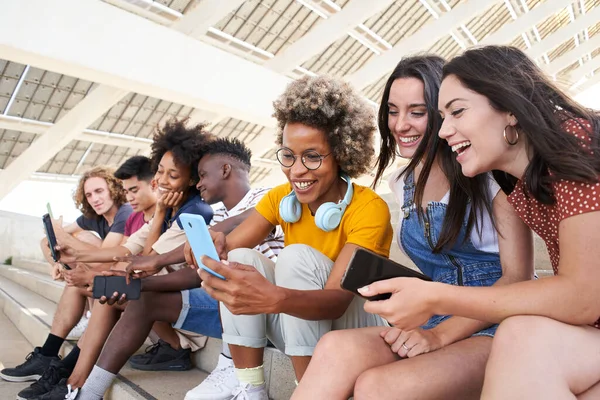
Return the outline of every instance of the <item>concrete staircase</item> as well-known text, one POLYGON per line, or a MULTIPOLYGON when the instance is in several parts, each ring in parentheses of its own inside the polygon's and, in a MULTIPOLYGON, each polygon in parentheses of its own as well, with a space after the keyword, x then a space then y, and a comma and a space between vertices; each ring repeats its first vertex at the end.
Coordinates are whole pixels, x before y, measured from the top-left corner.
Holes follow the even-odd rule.
MULTIPOLYGON (((14 259, 12 265, 0 265, 0 309, 30 344, 30 351, 43 343, 49 331, 64 284, 51 279, 47 265, 36 260, 14 259)), ((105 399, 131 400, 144 399, 183 399, 187 391, 199 384, 216 365, 222 346, 222 341, 214 339, 209 339, 205 348, 193 354, 194 362, 197 368, 183 372, 150 372, 133 370, 127 366, 122 370, 105 399)), ((295 377, 289 359, 278 350, 271 348, 266 348, 264 357, 265 375, 270 398, 274 400, 289 399, 295 387, 294 381, 295 377)), ((72 347, 71 343, 64 343, 63 352, 67 353, 72 347)))

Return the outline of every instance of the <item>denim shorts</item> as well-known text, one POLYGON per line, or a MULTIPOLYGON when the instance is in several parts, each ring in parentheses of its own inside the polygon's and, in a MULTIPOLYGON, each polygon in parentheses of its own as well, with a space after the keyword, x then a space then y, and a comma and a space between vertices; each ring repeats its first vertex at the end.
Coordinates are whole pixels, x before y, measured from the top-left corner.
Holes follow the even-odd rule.
MULTIPOLYGON (((425 330, 434 328, 442 322, 451 317, 447 315, 443 316, 435 315, 429 319, 429 321, 424 325, 420 327, 425 330)), ((491 326, 473 334, 471 337, 482 336, 494 337, 499 324, 495 324, 491 326)))
POLYGON ((178 320, 173 326, 174 328, 193 332, 207 336, 220 339, 222 336, 222 327, 219 312, 219 303, 207 294, 203 288, 195 288, 194 289, 181 291, 182 299, 182 308, 178 320))

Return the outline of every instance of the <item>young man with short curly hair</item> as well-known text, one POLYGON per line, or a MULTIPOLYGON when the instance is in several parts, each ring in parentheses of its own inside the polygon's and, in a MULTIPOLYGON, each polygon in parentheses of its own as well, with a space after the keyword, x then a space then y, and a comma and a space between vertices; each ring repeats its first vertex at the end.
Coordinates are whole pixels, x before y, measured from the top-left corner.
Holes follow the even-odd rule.
POLYGON ((297 380, 301 379, 320 337, 330 330, 382 325, 384 321, 379 317, 363 311, 363 300, 340 288, 340 281, 356 248, 363 248, 388 257, 392 238, 389 209, 385 201, 369 188, 352 183, 351 179, 368 171, 374 152, 375 119, 371 109, 347 83, 327 77, 306 77, 291 83, 274 105, 279 128, 277 156, 288 183, 275 187, 259 202, 250 216, 227 236, 215 232, 213 239, 224 263, 202 257, 203 264, 226 277, 224 281, 199 269, 203 289, 220 302, 223 327, 223 340, 229 345, 240 384, 227 396, 218 399, 268 400, 263 368, 263 352, 268 339, 279 349, 291 358, 297 380), (275 263, 253 249, 275 226, 281 226, 285 235, 285 246, 275 263))

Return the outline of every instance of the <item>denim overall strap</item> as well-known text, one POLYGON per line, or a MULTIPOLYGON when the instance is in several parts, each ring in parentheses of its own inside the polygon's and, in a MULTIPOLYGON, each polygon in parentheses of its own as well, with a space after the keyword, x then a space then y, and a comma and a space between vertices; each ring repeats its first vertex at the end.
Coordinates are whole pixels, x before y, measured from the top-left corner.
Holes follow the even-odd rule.
POLYGON ((404 202, 401 208, 403 212, 403 217, 406 218, 408 217, 411 210, 414 206, 414 193, 415 189, 414 178, 414 171, 405 176, 405 181, 403 189, 404 191, 404 202))

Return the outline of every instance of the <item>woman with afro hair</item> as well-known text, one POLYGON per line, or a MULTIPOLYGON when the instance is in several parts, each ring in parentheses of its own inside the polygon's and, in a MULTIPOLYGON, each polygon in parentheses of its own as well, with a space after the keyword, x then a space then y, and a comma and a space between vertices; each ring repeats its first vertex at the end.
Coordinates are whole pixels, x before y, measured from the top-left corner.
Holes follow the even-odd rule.
POLYGON ((229 344, 240 385, 228 398, 267 399, 263 368, 263 351, 268 339, 291 359, 298 381, 303 376, 319 338, 330 330, 383 325, 383 319, 363 310, 364 300, 340 289, 340 281, 355 250, 362 247, 388 258, 392 237, 389 207, 375 192, 350 181, 369 170, 374 153, 375 118, 371 108, 346 82, 326 77, 305 77, 291 83, 274 105, 278 124, 277 145, 277 158, 288 182, 274 188, 259 202, 250 216, 228 235, 213 233, 214 242, 224 261, 218 262, 203 257, 202 263, 226 277, 225 281, 199 270, 204 289, 220 302, 224 341, 229 344), (278 225, 283 228, 285 246, 275 263, 253 249, 278 225))

